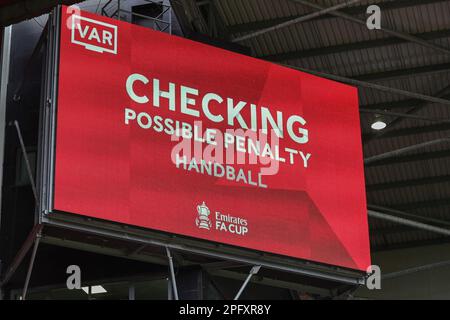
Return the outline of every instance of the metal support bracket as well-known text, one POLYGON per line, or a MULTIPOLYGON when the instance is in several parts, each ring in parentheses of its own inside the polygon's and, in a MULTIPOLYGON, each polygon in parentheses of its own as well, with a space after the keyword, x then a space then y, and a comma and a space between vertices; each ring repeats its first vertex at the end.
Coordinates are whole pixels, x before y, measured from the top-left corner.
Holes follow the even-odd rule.
POLYGON ((415 151, 421 149, 439 144, 450 142, 450 137, 444 137, 446 138, 441 138, 409 146, 398 149, 384 153, 369 157, 364 159, 364 165, 368 165, 385 159, 398 156, 408 152, 415 151))
POLYGON ((11 278, 25 257, 32 245, 41 233, 43 226, 42 224, 36 224, 29 234, 27 238, 22 246, 14 258, 11 264, 5 274, 0 284, 0 287, 3 287, 7 283, 8 283, 11 278))
POLYGON ((246 287, 252 276, 257 274, 259 271, 261 267, 261 265, 256 265, 254 266, 253 266, 244 282, 236 295, 233 300, 238 300, 240 296, 246 287))
POLYGON ((402 270, 392 272, 381 276, 381 279, 384 280, 396 278, 408 275, 415 273, 429 270, 438 268, 449 267, 450 265, 450 260, 445 260, 447 261, 441 261, 425 265, 419 266, 414 267, 402 270))
POLYGON ((128 287, 128 300, 135 300, 136 292, 135 284, 134 283, 130 283, 128 287))
POLYGON ((33 250, 28 269, 24 286, 22 294, 22 300, 26 300, 26 297, 29 283, 34 265, 36 255, 37 251, 40 241, 41 237, 41 233, 39 232, 38 231, 35 238, 33 250))
POLYGON ((27 153, 26 149, 19 124, 17 120, 15 120, 14 123, 20 144, 20 145, 25 162, 28 176, 29 177, 32 189, 35 200, 36 206, 39 207, 39 200, 36 186, 34 178, 32 172, 29 159, 27 153))
POLYGON ((174 270, 173 259, 169 248, 167 246, 165 247, 169 263, 170 272, 172 288, 175 299, 175 300, 179 300, 178 291, 177 287, 175 274, 174 270))

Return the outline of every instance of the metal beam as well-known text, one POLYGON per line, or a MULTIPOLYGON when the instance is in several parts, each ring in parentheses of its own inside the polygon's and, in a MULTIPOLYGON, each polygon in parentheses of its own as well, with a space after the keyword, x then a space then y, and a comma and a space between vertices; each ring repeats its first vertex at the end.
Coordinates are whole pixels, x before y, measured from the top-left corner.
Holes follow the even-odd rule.
POLYGON ((232 42, 239 42, 253 38, 262 35, 266 33, 284 28, 294 24, 296 24, 307 21, 326 14, 343 8, 348 6, 363 1, 361 0, 348 0, 344 2, 327 8, 322 8, 318 11, 310 13, 276 25, 254 32, 234 39, 233 38, 232 42))
MULTIPOLYGON (((8 27, 3 29, 0 27, 0 32, 2 32, 0 48, 0 128, 3 128, 0 132, 0 168, 3 168, 4 160, 5 135, 6 119, 7 97, 8 86, 10 71, 10 60, 12 27, 8 27)), ((0 190, 3 190, 3 170, 0 170, 0 190)), ((0 206, 0 227, 2 222, 1 216, 2 214, 0 206)), ((2 192, 0 192, 0 203, 2 203, 2 192)))
MULTIPOLYGON (((250 282, 274 287, 289 289, 301 292, 307 292, 324 296, 331 296, 331 291, 325 288, 316 287, 290 281, 285 281, 277 279, 270 278, 259 275, 258 277, 250 279, 250 282)), ((215 270, 208 270, 208 273, 213 276, 218 277, 244 281, 248 275, 238 272, 226 270, 215 270)))
POLYGON ((366 165, 387 159, 389 158, 396 157, 403 154, 432 146, 443 143, 450 142, 450 137, 445 137, 447 138, 442 138, 429 141, 397 149, 380 154, 374 156, 368 157, 364 159, 364 164, 366 165))
POLYGON ((128 289, 128 300, 137 300, 135 299, 136 295, 136 289, 134 283, 130 283, 128 289))
POLYGON ((450 244, 450 237, 439 235, 436 234, 434 238, 425 240, 425 239, 416 240, 412 241, 405 242, 393 243, 381 245, 376 246, 371 248, 371 252, 380 252, 384 251, 404 249, 421 247, 428 246, 432 246, 446 244, 450 244))
POLYGON ((39 205, 39 199, 34 177, 33 178, 33 173, 31 169, 31 165, 28 156, 27 152, 23 139, 21 131, 19 124, 17 120, 16 121, 15 119, 14 124, 19 141, 23 157, 25 161, 28 178, 29 178, 34 197, 36 206, 38 209, 39 205))
POLYGON ((82 242, 71 240, 65 238, 63 239, 52 236, 46 235, 42 235, 41 242, 46 244, 79 250, 117 257, 138 261, 167 266, 167 259, 160 256, 138 253, 134 253, 126 252, 122 249, 107 247, 103 245, 99 245, 82 242))
MULTIPOLYGON (((407 108, 417 106, 421 104, 423 104, 424 101, 420 99, 403 99, 405 100, 393 101, 385 102, 372 104, 364 105, 361 106, 361 108, 368 109, 381 109, 385 110, 398 109, 407 108)), ((442 97, 440 97, 446 99, 450 99, 450 95, 446 95, 442 97)))
MULTIPOLYGON (((414 228, 409 226, 399 225, 397 224, 394 226, 379 228, 374 228, 369 230, 370 237, 375 237, 375 236, 379 237, 383 237, 387 235, 393 235, 391 234, 397 235, 400 233, 411 232, 415 232, 418 230, 414 228)), ((374 218, 369 218, 372 219, 374 218)))
POLYGON ((368 204, 368 209, 376 211, 390 214, 394 216, 409 219, 427 224, 431 224, 432 225, 441 227, 450 228, 450 221, 443 220, 434 218, 429 216, 424 216, 402 211, 396 209, 378 205, 368 204))
POLYGON ((32 252, 29 265, 26 276, 24 287, 22 293, 22 300, 26 300, 27 292, 32 271, 34 266, 37 250, 40 242, 41 236, 40 232, 38 233, 37 233, 35 238, 34 241, 33 251, 32 252))
POLYGON ((446 158, 450 158, 450 150, 445 150, 443 151, 438 151, 426 152, 417 154, 401 156, 397 157, 384 159, 379 161, 370 163, 365 165, 366 169, 368 167, 382 166, 398 164, 409 162, 423 161, 427 161, 435 159, 446 158))
POLYGON ((39 60, 43 51, 44 51, 47 40, 48 30, 48 20, 44 27, 41 31, 41 33, 37 43, 36 44, 31 55, 28 59, 22 75, 21 76, 19 81, 13 94, 13 99, 16 101, 20 100, 22 92, 29 79, 30 74, 33 74, 32 69, 35 65, 39 64, 39 60))
POLYGON ((388 214, 372 210, 368 210, 368 215, 370 217, 387 221, 400 224, 427 231, 447 236, 450 236, 450 229, 438 227, 426 224, 412 220, 395 216, 388 214))
MULTIPOLYGON (((419 120, 429 122, 439 122, 441 126, 442 125, 445 124, 446 128, 450 129, 448 125, 449 123, 450 125, 450 118, 448 119, 430 118, 412 114, 395 112, 376 109, 369 109, 361 108, 358 110, 362 113, 368 113, 373 114, 390 116, 398 118, 402 118, 419 120)), ((386 132, 390 133, 396 130, 389 130, 386 132)), ((366 136, 373 136, 373 134, 366 134, 366 136)), ((422 127, 418 127, 419 129, 422 127)))
POLYGON ((411 210, 436 207, 450 206, 450 198, 444 198, 442 199, 433 199, 424 201, 410 202, 402 204, 398 204, 392 206, 401 210, 411 210))
MULTIPOLYGON (((371 239, 375 237, 382 238, 383 241, 386 241, 386 236, 394 235, 399 236, 403 235, 406 233, 417 232, 417 229, 409 226, 399 225, 400 224, 395 224, 395 226, 381 228, 371 229, 369 230, 369 234, 371 239)), ((368 221, 376 220, 376 218, 370 218, 370 220, 368 221)))
POLYGON ((378 228, 370 229, 369 232, 370 237, 377 236, 384 236, 388 235, 401 233, 406 232, 416 231, 417 230, 409 226, 397 225, 396 226, 390 227, 378 228))
POLYGON ((176 278, 174 270, 173 260, 169 247, 165 247, 169 263, 170 272, 172 288, 175 299, 175 300, 179 300, 177 284, 176 283, 176 278))
POLYGON ((369 88, 382 91, 405 96, 426 101, 450 106, 450 100, 440 98, 436 97, 408 91, 389 87, 369 82, 362 81, 350 78, 318 71, 308 69, 291 65, 283 64, 279 64, 296 70, 301 71, 322 77, 341 82, 357 86, 369 88))
MULTIPOLYGON (((407 33, 397 31, 383 27, 379 30, 392 36, 432 49, 446 54, 450 54, 450 49, 448 48, 437 45, 420 38, 411 35, 407 33)), ((352 22, 362 25, 366 28, 366 21, 358 19, 352 16, 342 12, 338 11, 331 11, 330 14, 334 16, 339 17, 352 22)), ((325 8, 320 5, 304 0, 291 0, 291 1, 305 5, 315 9, 321 10, 325 8)))
MULTIPOLYGON (((267 28, 302 16, 296 15, 294 16, 287 16, 264 20, 241 23, 239 24, 228 26, 228 29, 231 34, 244 33, 267 28)), ((395 0, 397 1, 372 3, 373 4, 377 4, 381 6, 383 11, 391 10, 396 9, 400 9, 412 7, 420 5, 425 5, 437 3, 447 2, 447 0, 395 0)), ((345 8, 341 9, 341 12, 351 15, 360 15, 366 13, 367 5, 360 5, 362 6, 357 6, 345 8)), ((316 18, 311 21, 334 18, 329 15, 325 15, 316 18)))
POLYGON ((446 183, 450 182, 450 175, 442 175, 444 176, 424 177, 425 178, 412 179, 397 181, 383 183, 373 184, 366 185, 366 190, 370 192, 379 191, 389 190, 393 189, 404 188, 415 186, 426 186, 435 184, 446 183))
POLYGON ((231 36, 228 32, 228 30, 226 24, 217 8, 217 0, 207 0, 207 2, 209 6, 210 13, 210 17, 213 21, 212 26, 214 26, 212 29, 215 31, 212 33, 213 37, 216 37, 228 40, 232 37, 231 36))
MULTIPOLYGON (((259 56, 258 58, 270 61, 277 62, 321 56, 339 53, 347 53, 351 51, 380 48, 388 46, 408 43, 410 42, 403 39, 392 37, 377 39, 339 45, 302 50, 293 51, 269 55, 259 56)), ((434 40, 442 38, 450 37, 450 30, 443 30, 414 34, 413 36, 421 38, 425 40, 434 40)))
POLYGON ((213 262, 201 264, 201 267, 206 270, 208 271, 213 270, 217 270, 233 268, 239 268, 248 266, 247 264, 235 262, 233 261, 220 261, 216 262, 213 262))
POLYGON ((408 136, 414 135, 431 133, 435 132, 436 133, 450 130, 449 124, 446 120, 441 123, 417 127, 404 128, 392 130, 387 130, 385 134, 378 136, 374 134, 366 133, 368 134, 363 134, 363 139, 366 141, 374 136, 379 139, 408 136))
POLYGON ((338 282, 352 284, 363 284, 363 279, 357 276, 346 273, 337 273, 340 269, 335 270, 331 273, 316 267, 300 265, 301 262, 297 261, 285 264, 277 260, 276 262, 269 258, 253 257, 238 255, 232 252, 225 253, 181 243, 173 243, 163 240, 153 239, 147 236, 134 234, 130 232, 124 233, 124 230, 117 231, 117 230, 95 227, 90 224, 80 224, 74 225, 74 221, 70 222, 55 218, 49 219, 47 217, 42 221, 51 226, 77 231, 82 230, 86 233, 109 237, 116 239, 122 239, 126 238, 127 241, 144 244, 173 249, 177 251, 200 255, 222 260, 226 260, 244 263, 248 265, 260 265, 265 268, 272 269, 295 274, 338 282))
POLYGON ((260 265, 255 265, 257 266, 253 266, 250 271, 244 282, 237 293, 233 300, 238 300, 242 293, 246 287, 252 276, 257 274, 259 271, 261 267, 260 265))
POLYGON ((408 275, 415 273, 429 270, 439 268, 446 267, 450 266, 450 260, 446 260, 448 261, 442 261, 425 265, 410 268, 385 274, 381 276, 382 280, 386 280, 396 278, 403 276, 408 275))
POLYGON ((41 232, 43 225, 39 224, 34 226, 16 255, 11 263, 11 264, 5 273, 0 283, 0 288, 7 284, 23 260, 33 244, 37 236, 41 232))
POLYGON ((171 0, 171 4, 174 11, 177 12, 182 22, 181 25, 185 26, 185 32, 188 31, 188 32, 192 30, 204 34, 210 34, 210 32, 208 24, 205 20, 195 0, 175 1, 171 0))
MULTIPOLYGON (((403 118, 402 117, 398 117, 388 122, 389 129, 388 130, 384 130, 378 133, 370 135, 367 137, 365 137, 364 143, 370 142, 371 141, 376 138, 379 138, 388 134, 391 130, 393 126, 399 123, 400 123, 403 118)), ((430 104, 430 103, 426 101, 422 101, 410 107, 406 112, 406 113, 411 115, 416 113, 430 104)), ((443 88, 437 92, 432 96, 434 96, 438 98, 443 98, 448 99, 450 95, 449 96, 448 92, 450 89, 450 85, 448 85, 443 88)))
POLYGON ((448 72, 450 71, 450 63, 444 63, 446 64, 441 64, 422 66, 410 68, 404 68, 387 71, 357 75, 352 76, 352 78, 357 80, 364 81, 370 81, 389 80, 399 78, 409 77, 413 76, 431 74, 436 74, 448 72))

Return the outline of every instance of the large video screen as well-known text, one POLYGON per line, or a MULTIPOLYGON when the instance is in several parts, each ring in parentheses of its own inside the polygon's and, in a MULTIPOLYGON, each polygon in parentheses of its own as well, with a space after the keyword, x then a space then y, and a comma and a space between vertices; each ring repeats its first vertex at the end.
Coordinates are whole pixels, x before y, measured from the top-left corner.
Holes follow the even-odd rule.
POLYGON ((364 271, 370 263, 370 257, 358 99, 356 88, 243 55, 138 26, 85 12, 70 12, 67 7, 62 7, 56 128, 56 146, 54 188, 54 211, 60 211, 271 253, 364 271))

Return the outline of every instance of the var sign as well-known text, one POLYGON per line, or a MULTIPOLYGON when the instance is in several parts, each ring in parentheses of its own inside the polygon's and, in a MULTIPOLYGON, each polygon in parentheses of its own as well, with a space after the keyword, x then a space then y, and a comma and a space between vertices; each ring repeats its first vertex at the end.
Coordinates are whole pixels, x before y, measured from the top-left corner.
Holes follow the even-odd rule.
POLYGON ((72 30, 71 41, 72 43, 84 46, 86 49, 102 53, 107 52, 117 54, 117 26, 76 15, 72 15, 72 25, 71 23, 72 30))

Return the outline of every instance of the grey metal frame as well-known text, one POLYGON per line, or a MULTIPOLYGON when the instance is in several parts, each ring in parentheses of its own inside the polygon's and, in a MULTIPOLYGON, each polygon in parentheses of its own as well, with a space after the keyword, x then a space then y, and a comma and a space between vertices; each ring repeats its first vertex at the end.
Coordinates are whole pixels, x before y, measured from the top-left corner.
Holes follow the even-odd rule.
MULTIPOLYGON (((155 18, 148 16, 136 13, 123 9, 119 9, 119 18, 120 16, 120 12, 122 12, 132 15, 130 16, 135 16, 146 19, 152 21, 153 21, 154 29, 155 30, 163 32, 168 31, 169 35, 172 32, 171 27, 171 7, 163 5, 165 7, 163 11, 159 16, 155 18), (166 13, 170 14, 169 15, 169 22, 163 20, 159 18, 162 15, 166 13), (163 26, 159 25, 162 24, 163 26)), ((148 1, 151 2, 153 1, 148 1)))
POLYGON ((399 156, 405 153, 418 150, 432 146, 444 143, 450 142, 450 137, 446 137, 444 138, 436 139, 428 141, 397 149, 380 154, 365 158, 363 163, 366 165, 370 164, 389 158, 399 156))
POLYGON ((331 267, 312 262, 286 257, 282 257, 266 253, 264 254, 241 248, 237 248, 225 245, 219 245, 211 242, 199 240, 181 236, 167 235, 152 231, 106 222, 98 221, 94 219, 80 217, 72 214, 56 213, 43 216, 43 224, 60 228, 117 239, 126 240, 133 243, 154 246, 164 248, 168 248, 172 251, 181 252, 209 257, 224 260, 232 261, 250 265, 259 265, 264 268, 313 277, 338 282, 355 285, 360 285, 364 284, 365 273, 355 270, 350 270, 337 267, 331 267))
MULTIPOLYGON (((0 289, 5 284, 7 284, 15 272, 22 262, 26 255, 29 251, 31 247, 40 237, 43 225, 38 224, 33 227, 27 238, 17 253, 4 275, 0 282, 0 289)), ((37 246, 35 245, 35 246, 37 250, 37 246)))
MULTIPOLYGON (((101 284, 110 283, 120 283, 120 282, 128 284, 128 296, 129 300, 136 300, 136 283, 144 281, 154 281, 166 279, 164 275, 160 274, 150 273, 152 274, 145 274, 129 277, 115 277, 99 278, 95 280, 87 281, 83 281, 83 287, 89 287, 101 284)), ((66 288, 66 282, 53 284, 33 287, 31 287, 27 290, 27 294, 31 294, 46 291, 66 288)), ((12 288, 8 298, 14 300, 21 296, 23 289, 17 288, 12 288)), ((44 238, 40 239, 44 241, 44 238)))
POLYGON ((392 222, 427 231, 439 234, 446 236, 450 236, 450 229, 446 228, 439 227, 427 224, 409 219, 398 216, 394 216, 389 214, 372 210, 368 210, 369 217, 392 222))
POLYGON ((250 271, 243 284, 242 285, 234 298, 234 300, 238 300, 245 289, 247 285, 251 279, 253 275, 256 275, 259 271, 261 267, 260 265, 255 265, 257 266, 253 266, 250 271))
POLYGON ((52 12, 49 17, 47 31, 47 48, 45 66, 46 69, 44 83, 44 92, 41 104, 40 134, 39 138, 38 147, 39 152, 37 168, 38 168, 38 176, 37 181, 39 193, 39 199, 38 220, 41 224, 43 216, 51 212, 53 207, 54 160, 56 133, 56 115, 57 93, 58 70, 59 60, 59 46, 60 24, 61 15, 60 14, 61 7, 57 6, 52 12))
MULTIPOLYGON (((7 94, 7 90, 9 78, 10 57, 11 41, 11 33, 12 27, 10 26, 3 29, 2 47, 2 52, 0 52, 0 128, 2 128, 0 131, 0 167, 3 168, 4 156, 4 152, 5 134, 4 129, 6 126, 5 122, 6 112, 7 94)), ((3 176, 3 170, 0 170, 0 190, 2 190, 3 176)), ((2 195, 0 192, 0 203, 2 203, 2 195)), ((0 226, 1 224, 1 207, 0 209, 0 226)))
POLYGON ((14 122, 14 124, 19 141, 23 157, 25 162, 27 174, 30 181, 31 186, 35 200, 36 205, 38 208, 39 204, 39 198, 37 192, 35 181, 31 168, 31 166, 27 152, 27 150, 24 143, 22 134, 19 123, 16 119, 14 122))
POLYGON ((174 294, 175 300, 179 300, 178 290, 177 286, 175 273, 174 268, 173 260, 169 247, 165 246, 167 247, 165 247, 169 263, 170 272, 172 289, 174 294))
POLYGON ((38 232, 34 240, 34 244, 33 249, 26 276, 26 278, 22 293, 22 300, 26 300, 27 292, 29 284, 35 261, 37 251, 40 242, 41 236, 40 232, 38 232))

